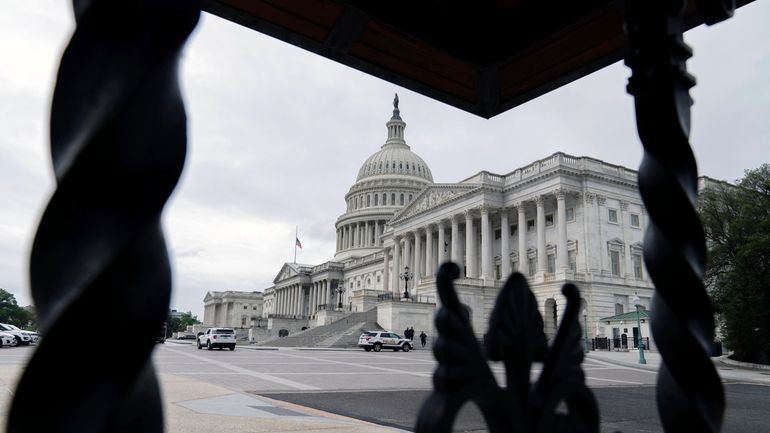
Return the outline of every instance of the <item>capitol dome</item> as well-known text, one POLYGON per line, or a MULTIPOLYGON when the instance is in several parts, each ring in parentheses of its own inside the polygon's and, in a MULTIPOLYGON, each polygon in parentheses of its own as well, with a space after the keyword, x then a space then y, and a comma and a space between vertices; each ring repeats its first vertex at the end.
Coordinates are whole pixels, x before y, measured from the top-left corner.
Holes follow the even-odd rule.
POLYGON ((372 155, 364 162, 359 171, 356 182, 367 178, 376 177, 408 176, 421 178, 432 183, 433 179, 431 171, 423 159, 413 152, 404 140, 404 131, 406 124, 401 118, 398 106, 398 96, 395 97, 393 115, 387 124, 388 132, 387 141, 382 145, 380 150, 372 155))
POLYGON ((392 116, 386 124, 388 131, 387 140, 376 153, 367 158, 359 170, 356 180, 345 197, 346 205, 346 212, 339 217, 335 225, 337 229, 337 250, 335 260, 342 260, 352 257, 360 257, 381 250, 381 236, 387 223, 395 213, 412 202, 421 190, 433 183, 433 178, 430 169, 423 159, 413 152, 404 139, 404 130, 407 124, 401 119, 397 94, 393 103, 394 108, 392 116))

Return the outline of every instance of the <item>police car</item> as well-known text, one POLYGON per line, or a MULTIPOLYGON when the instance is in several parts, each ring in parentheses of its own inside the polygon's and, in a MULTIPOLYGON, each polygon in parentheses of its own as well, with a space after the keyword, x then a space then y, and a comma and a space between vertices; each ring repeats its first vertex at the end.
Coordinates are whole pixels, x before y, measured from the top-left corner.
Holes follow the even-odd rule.
POLYGON ((411 341, 402 337, 395 333, 387 331, 365 331, 359 338, 358 346, 368 352, 370 351, 379 352, 383 349, 392 349, 395 351, 403 350, 404 352, 408 352, 412 349, 411 341))

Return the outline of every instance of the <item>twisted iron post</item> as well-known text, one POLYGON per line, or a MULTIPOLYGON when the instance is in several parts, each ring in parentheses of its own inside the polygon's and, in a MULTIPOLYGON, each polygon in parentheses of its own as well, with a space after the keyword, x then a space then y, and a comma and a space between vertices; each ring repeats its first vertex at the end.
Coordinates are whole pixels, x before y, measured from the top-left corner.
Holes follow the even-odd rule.
POLYGON ((28 364, 16 390, 7 425, 7 432, 163 432, 163 414, 158 384, 150 355, 168 310, 171 284, 169 261, 161 226, 161 212, 181 173, 186 153, 186 118, 177 77, 180 51, 199 18, 200 3, 192 0, 73 0, 77 27, 63 55, 53 97, 51 117, 51 152, 57 187, 43 215, 33 245, 30 266, 32 292, 44 336, 28 364), (131 340, 110 343, 115 325, 131 330, 131 340))
MULTIPOLYGON (((697 167, 689 142, 691 98, 688 91, 696 82, 686 70, 686 61, 692 54, 682 37, 686 25, 681 14, 688 2, 681 0, 658 2, 643 0, 628 0, 626 15, 626 27, 631 49, 626 62, 632 71, 627 90, 635 99, 637 127, 645 152, 639 172, 639 189, 651 220, 645 236, 644 251, 645 262, 657 289, 651 305, 651 328, 662 359, 657 382, 658 407, 664 429, 669 432, 697 431, 702 432, 717 432, 721 430, 725 404, 721 381, 709 356, 714 334, 713 310, 702 282, 706 257, 705 237, 695 207, 697 192, 697 167)), ((730 1, 699 0, 697 6, 705 21, 710 24, 726 18, 732 13, 730 1)))

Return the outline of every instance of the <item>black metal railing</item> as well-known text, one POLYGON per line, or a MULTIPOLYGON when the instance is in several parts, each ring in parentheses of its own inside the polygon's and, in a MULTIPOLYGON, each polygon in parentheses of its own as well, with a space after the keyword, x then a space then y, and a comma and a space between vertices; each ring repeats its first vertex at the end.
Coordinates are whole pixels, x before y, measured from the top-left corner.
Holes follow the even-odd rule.
MULTIPOLYGON (((414 303, 427 304, 435 304, 436 302, 435 297, 426 295, 414 295, 409 297, 406 301, 414 303)), ((402 301, 402 299, 392 293, 384 293, 378 295, 378 302, 402 301)))
MULTIPOLYGON (((597 337, 598 338, 589 339, 589 346, 591 350, 604 350, 611 351, 616 350, 635 350, 639 348, 638 343, 639 343, 638 338, 633 338, 627 339, 619 338, 597 337)), ((649 337, 643 337, 642 340, 644 350, 651 350, 650 341, 649 337)))

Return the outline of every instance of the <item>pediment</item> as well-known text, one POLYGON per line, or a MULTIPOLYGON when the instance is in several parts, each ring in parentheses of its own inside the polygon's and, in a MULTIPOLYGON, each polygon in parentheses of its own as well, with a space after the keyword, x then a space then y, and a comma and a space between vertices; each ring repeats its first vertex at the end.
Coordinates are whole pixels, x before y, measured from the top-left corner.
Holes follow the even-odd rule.
POLYGON ((285 263, 273 281, 274 284, 278 284, 279 282, 293 277, 297 275, 298 271, 289 263, 285 263))
POLYGON ((474 185, 468 185, 436 186, 434 185, 423 190, 413 201, 394 216, 394 220, 399 220, 404 219, 440 206, 444 204, 452 201, 474 190, 479 188, 474 185))

